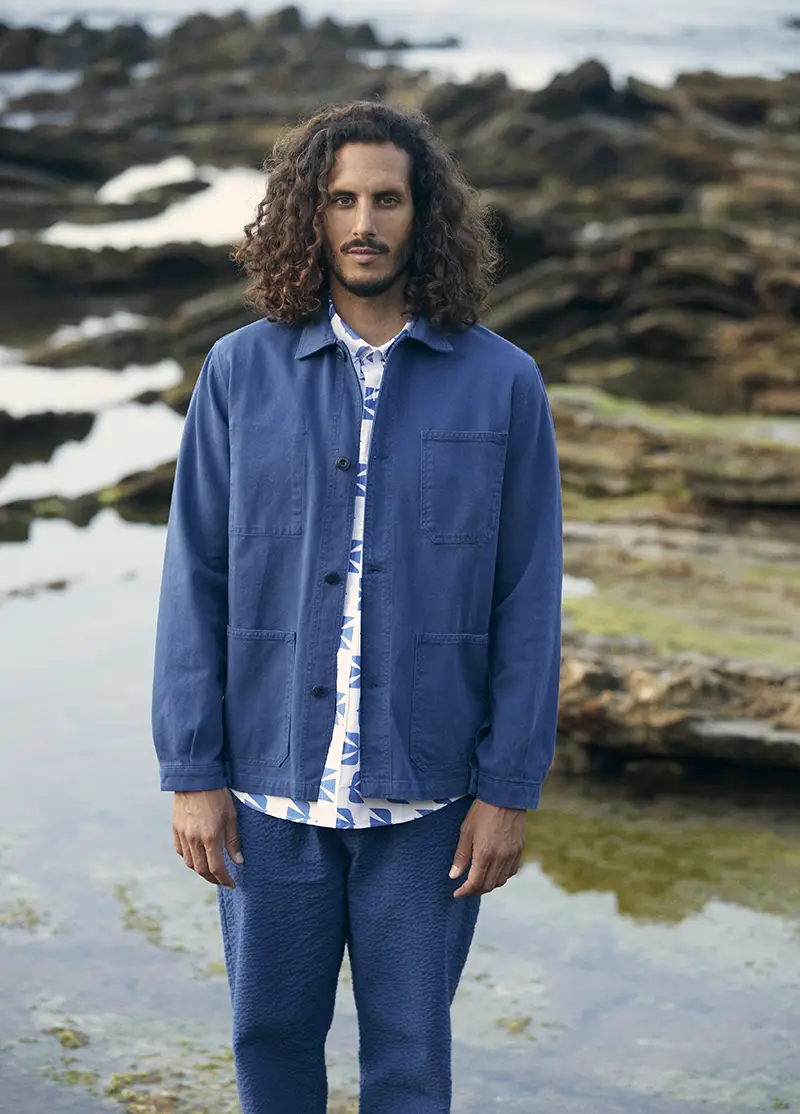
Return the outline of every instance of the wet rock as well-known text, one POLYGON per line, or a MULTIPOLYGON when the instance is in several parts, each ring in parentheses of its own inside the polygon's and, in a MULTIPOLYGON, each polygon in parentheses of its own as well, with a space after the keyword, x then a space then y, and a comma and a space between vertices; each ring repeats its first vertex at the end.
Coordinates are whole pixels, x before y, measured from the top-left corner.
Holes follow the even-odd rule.
POLYGON ((765 124, 770 109, 777 98, 776 83, 761 77, 729 77, 706 71, 692 74, 680 73, 676 79, 676 88, 685 93, 694 105, 704 111, 736 124, 748 127, 756 127, 765 124))
POLYGON ((666 762, 670 780, 680 776, 684 760, 701 760, 727 764, 800 770, 800 680, 796 672, 763 663, 753 664, 698 653, 665 657, 641 643, 634 653, 624 639, 590 637, 566 631, 560 693, 559 733, 568 759, 571 750, 611 752, 644 771, 643 764, 666 762), (598 684, 598 677, 611 675, 608 684, 598 684))
POLYGON ((613 113, 618 107, 618 95, 612 84, 608 69, 599 61, 592 59, 581 64, 573 71, 557 74, 547 87, 530 95, 526 107, 529 111, 540 114, 553 121, 568 120, 585 112, 613 113))
POLYGON ((304 30, 305 24, 299 9, 293 5, 276 10, 264 17, 260 25, 262 31, 266 34, 271 34, 279 37, 296 36, 304 30))
POLYGON ((244 304, 244 285, 235 284, 202 295, 183 304, 168 320, 167 328, 180 351, 189 355, 204 355, 218 338, 227 333, 257 320, 258 316, 244 304))
POLYGON ((147 31, 139 24, 118 25, 108 29, 91 28, 80 20, 74 20, 62 31, 50 31, 29 27, 5 28, 0 38, 0 70, 13 71, 37 68, 52 70, 79 70, 105 59, 115 59, 127 68, 150 59, 153 53, 153 42, 147 31))
POLYGON ((598 389, 554 384, 548 390, 558 436, 562 486, 592 497, 615 497, 647 492, 665 492, 701 510, 706 506, 728 513, 743 508, 766 515, 773 510, 792 510, 800 505, 800 433, 792 443, 777 437, 766 422, 702 415, 692 411, 662 410, 610 397, 598 389))
POLYGON ((102 292, 112 289, 130 292, 177 288, 202 289, 234 275, 235 270, 225 249, 194 243, 161 245, 124 251, 111 248, 91 249, 70 248, 33 239, 21 239, 0 248, 0 281, 18 294, 28 291, 44 294, 66 291, 102 292))
POLYGON ((39 48, 48 35, 43 29, 32 27, 10 27, 3 24, 0 36, 0 72, 8 72, 19 71, 36 68, 39 64, 39 48))
POLYGON ((131 84, 131 79, 128 68, 122 59, 113 58, 103 58, 85 67, 82 82, 82 88, 84 92, 91 93, 113 89, 123 88, 131 84))
POLYGON ((149 366, 170 355, 172 350, 172 338, 168 330, 161 322, 151 320, 141 326, 106 332, 99 336, 83 337, 67 341, 47 341, 30 349, 26 354, 26 362, 32 365, 53 368, 65 368, 87 366, 115 370, 123 370, 132 365, 149 366))
POLYGON ((57 448, 66 441, 82 441, 91 431, 95 418, 94 413, 60 413, 48 412, 16 416, 0 409, 0 477, 6 474, 15 463, 48 462, 57 448))
POLYGON ((95 492, 72 498, 61 496, 50 496, 34 499, 22 499, 0 506, 0 541, 13 542, 28 540, 31 522, 38 518, 49 519, 60 518, 82 527, 87 526, 102 509, 112 506, 125 521, 164 525, 167 521, 176 463, 172 461, 145 472, 131 474, 113 485, 95 492))
POLYGON ((633 118, 650 119, 662 115, 675 115, 679 110, 679 102, 673 90, 664 89, 634 77, 629 77, 625 86, 620 95, 617 103, 620 112, 633 118))
POLYGON ((479 124, 484 122, 494 113, 508 107, 512 102, 506 75, 502 73, 493 73, 465 85, 447 82, 434 86, 424 97, 421 107, 435 125, 448 139, 462 137, 479 124))
POLYGON ((96 137, 83 136, 77 131, 60 131, 49 126, 28 131, 0 127, 0 146, 3 152, 3 162, 13 166, 50 175, 53 181, 59 179, 65 183, 93 183, 99 185, 115 173, 116 166, 104 153, 102 142, 96 137))

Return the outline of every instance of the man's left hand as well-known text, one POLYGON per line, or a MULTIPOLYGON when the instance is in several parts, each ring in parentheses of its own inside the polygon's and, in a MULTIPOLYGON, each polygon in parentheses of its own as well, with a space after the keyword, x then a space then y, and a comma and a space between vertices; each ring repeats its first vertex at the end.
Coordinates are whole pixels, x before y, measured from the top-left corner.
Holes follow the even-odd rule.
POLYGON ((458 878, 471 865, 467 879, 454 893, 454 897, 483 895, 505 884, 520 868, 524 847, 526 814, 524 809, 498 807, 476 799, 461 825, 459 841, 450 873, 450 878, 458 878))

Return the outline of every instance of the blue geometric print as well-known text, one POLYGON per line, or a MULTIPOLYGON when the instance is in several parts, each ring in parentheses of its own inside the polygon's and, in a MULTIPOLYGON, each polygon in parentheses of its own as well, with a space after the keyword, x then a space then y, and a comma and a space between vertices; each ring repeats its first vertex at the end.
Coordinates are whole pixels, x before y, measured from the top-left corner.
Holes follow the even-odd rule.
POLYGON ((424 801, 364 798, 361 788, 361 742, 360 729, 362 575, 364 553, 363 522, 368 483, 367 464, 384 369, 388 354, 409 326, 384 345, 374 347, 362 340, 341 319, 330 304, 330 320, 335 335, 349 350, 353 362, 345 374, 355 374, 362 400, 358 471, 355 477, 355 496, 352 539, 348 562, 340 639, 336 660, 336 695, 335 716, 317 801, 300 801, 234 790, 235 795, 250 807, 277 817, 311 825, 348 829, 386 826, 413 820, 443 807, 450 800, 424 801))
POLYGON ((351 645, 354 632, 354 619, 352 616, 344 615, 340 643, 340 648, 351 649, 351 645))
POLYGON ((365 390, 364 396, 363 419, 367 421, 374 420, 378 399, 379 392, 374 388, 367 386, 365 390))

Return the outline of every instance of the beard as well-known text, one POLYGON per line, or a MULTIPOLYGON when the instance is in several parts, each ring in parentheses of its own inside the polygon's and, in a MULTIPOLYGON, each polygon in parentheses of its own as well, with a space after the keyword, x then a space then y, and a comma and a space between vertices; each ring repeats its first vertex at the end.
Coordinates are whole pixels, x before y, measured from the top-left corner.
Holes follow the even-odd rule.
POLYGON ((344 289, 355 296, 366 299, 377 297, 385 293, 395 285, 401 277, 407 273, 413 252, 413 239, 410 235, 399 249, 395 266, 389 274, 379 278, 367 276, 353 279, 344 274, 337 254, 328 243, 325 244, 324 253, 329 272, 333 274, 344 289))

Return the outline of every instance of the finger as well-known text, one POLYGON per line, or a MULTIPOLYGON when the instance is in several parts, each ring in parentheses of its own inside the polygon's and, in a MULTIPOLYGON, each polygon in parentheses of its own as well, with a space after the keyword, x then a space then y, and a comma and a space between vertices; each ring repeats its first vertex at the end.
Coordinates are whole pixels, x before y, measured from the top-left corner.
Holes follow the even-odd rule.
POLYGON ((210 870, 204 846, 200 843, 192 847, 193 868, 197 874, 205 880, 212 884, 216 884, 216 879, 214 875, 210 870))
POLYGON ((183 849, 181 841, 180 836, 177 830, 173 826, 173 837, 175 850, 178 855, 183 856, 183 849))
POLYGON ((458 843, 449 873, 450 879, 455 879, 464 873, 469 865, 472 852, 472 846, 473 838, 470 830, 462 826, 458 843))
POLYGON ((453 894, 454 897, 470 896, 476 896, 482 893, 484 883, 486 875, 486 864, 484 860, 474 859, 471 866, 467 879, 453 894))
POLYGON ((498 888, 507 877, 507 869, 506 862, 502 859, 497 859, 488 864, 485 874, 483 885, 482 894, 487 894, 498 888))
POLYGON ((509 877, 515 876, 519 871, 521 867, 523 857, 523 853, 521 850, 516 856, 512 864, 511 871, 510 869, 509 877))
POLYGON ((219 845, 206 847, 206 855, 210 874, 212 875, 215 882, 229 889, 235 888, 235 885, 227 870, 222 852, 221 842, 219 845))
POLYGON ((181 848, 180 853, 185 865, 190 869, 194 870, 194 865, 191 847, 188 841, 183 836, 179 834, 179 839, 181 848))
POLYGON ((238 832, 238 826, 235 810, 231 812, 225 823, 224 842, 225 847, 231 860, 239 865, 244 864, 244 858, 242 852, 240 838, 238 832))

